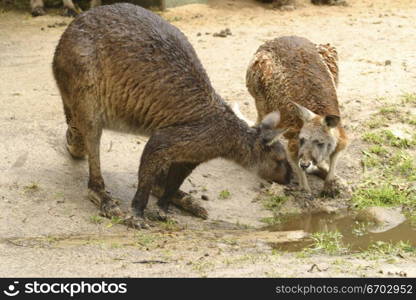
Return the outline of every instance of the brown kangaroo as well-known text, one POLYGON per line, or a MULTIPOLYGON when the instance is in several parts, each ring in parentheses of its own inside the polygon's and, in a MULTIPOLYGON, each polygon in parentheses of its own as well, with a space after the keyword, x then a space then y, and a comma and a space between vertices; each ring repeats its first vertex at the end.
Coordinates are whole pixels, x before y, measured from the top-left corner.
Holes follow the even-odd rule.
POLYGON ((251 95, 255 98, 258 115, 258 121, 271 111, 280 110, 282 118, 278 127, 289 129, 284 135, 288 140, 288 149, 291 158, 296 166, 295 171, 299 179, 301 187, 308 192, 311 192, 305 172, 313 173, 325 179, 324 193, 333 196, 337 193, 334 182, 336 164, 340 153, 347 146, 347 136, 341 124, 336 89, 338 78, 337 53, 335 49, 329 45, 316 45, 304 38, 292 36, 271 40, 260 46, 248 68, 246 76, 246 84, 251 95), (329 160, 329 170, 324 164, 329 160))
POLYGON ((88 185, 90 199, 98 205, 105 216, 121 215, 120 209, 106 192, 103 178, 100 169, 100 137, 104 128, 123 131, 150 136, 141 157, 138 187, 132 203, 133 212, 139 224, 143 224, 143 213, 148 203, 149 193, 153 192, 159 198, 158 205, 166 212, 171 198, 175 195, 185 179, 199 164, 218 157, 229 159, 252 171, 267 180, 285 184, 290 181, 291 170, 283 145, 273 141, 279 133, 276 127, 281 117, 278 112, 269 113, 257 127, 251 128, 243 121, 239 119, 213 88, 208 77, 193 48, 183 33, 157 15, 138 6, 125 3, 98 7, 81 14, 70 24, 61 37, 53 59, 53 72, 62 97, 67 124, 67 147, 72 156, 79 158, 88 155, 90 177, 88 185))

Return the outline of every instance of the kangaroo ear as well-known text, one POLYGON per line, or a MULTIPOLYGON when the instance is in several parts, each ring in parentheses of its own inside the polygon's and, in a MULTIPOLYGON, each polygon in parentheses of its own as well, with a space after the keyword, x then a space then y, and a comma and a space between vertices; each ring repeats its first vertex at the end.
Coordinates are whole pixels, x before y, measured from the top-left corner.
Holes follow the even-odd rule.
POLYGON ((288 130, 284 128, 277 128, 279 129, 269 130, 263 130, 262 133, 262 142, 267 145, 270 146, 277 142, 278 141, 278 137, 288 130))
POLYGON ((262 141, 264 144, 271 145, 276 142, 278 137, 283 133, 287 130, 286 129, 276 128, 276 127, 280 122, 280 113, 279 111, 275 111, 266 115, 260 124, 261 135, 262 137, 262 141))
POLYGON ((296 108, 298 115, 304 122, 308 122, 312 120, 315 116, 316 118, 316 114, 305 107, 299 104, 292 101, 291 101, 294 105, 296 108))
POLYGON ((340 121, 340 117, 335 115, 327 115, 324 120, 326 125, 331 128, 335 128, 339 123, 340 121))
POLYGON ((260 124, 262 130, 263 129, 275 129, 276 127, 280 122, 280 113, 279 111, 275 111, 270 113, 265 116, 260 124))

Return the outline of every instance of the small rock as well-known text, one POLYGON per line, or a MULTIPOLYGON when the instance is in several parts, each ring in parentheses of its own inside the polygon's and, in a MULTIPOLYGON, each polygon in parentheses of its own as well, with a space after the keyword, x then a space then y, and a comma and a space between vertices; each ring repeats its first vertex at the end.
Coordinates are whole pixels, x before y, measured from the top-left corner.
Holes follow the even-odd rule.
POLYGON ((209 201, 209 197, 206 195, 201 195, 201 199, 205 201, 209 201))
POLYGON ((391 65, 392 61, 391 63, 391 60, 386 60, 385 62, 385 66, 387 66, 391 65))
POLYGON ((397 208, 379 207, 374 206, 361 210, 356 218, 359 222, 360 221, 372 222, 376 224, 374 227, 369 229, 369 232, 374 233, 379 233, 387 231, 401 224, 406 221, 406 217, 401 213, 401 208, 397 208))
POLYGON ((202 35, 199 31, 197 34, 198 37, 202 35))
POLYGON ((225 29, 220 31, 221 32, 215 33, 212 35, 215 37, 226 37, 230 35, 232 35, 231 30, 228 28, 225 29))

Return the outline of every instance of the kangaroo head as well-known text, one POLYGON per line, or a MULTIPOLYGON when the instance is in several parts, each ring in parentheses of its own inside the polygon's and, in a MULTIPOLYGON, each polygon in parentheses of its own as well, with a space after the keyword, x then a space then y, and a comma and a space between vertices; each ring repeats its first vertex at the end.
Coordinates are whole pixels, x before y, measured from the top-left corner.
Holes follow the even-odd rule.
POLYGON ((299 134, 299 144, 298 159, 299 167, 306 170, 318 165, 322 162, 329 159, 330 156, 334 151, 337 145, 337 135, 336 128, 339 123, 341 117, 334 115, 321 116, 298 104, 293 102, 296 108, 298 115, 303 122, 303 125, 299 134))
POLYGON ((284 130, 275 128, 280 121, 280 112, 272 112, 265 116, 262 122, 253 128, 257 131, 258 142, 257 140, 257 148, 260 154, 257 166, 257 174, 262 178, 268 181, 276 182, 280 184, 287 184, 290 182, 292 175, 292 170, 290 164, 287 159, 287 155, 283 145, 278 141, 278 137, 282 134, 284 130))

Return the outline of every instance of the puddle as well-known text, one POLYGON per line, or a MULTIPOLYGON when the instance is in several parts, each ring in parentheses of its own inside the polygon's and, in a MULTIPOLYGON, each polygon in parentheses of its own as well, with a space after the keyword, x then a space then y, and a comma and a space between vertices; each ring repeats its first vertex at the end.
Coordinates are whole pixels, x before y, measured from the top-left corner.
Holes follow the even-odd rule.
MULTIPOLYGON (((416 227, 412 227, 410 221, 406 220, 394 227, 382 232, 379 231, 379 226, 372 222, 358 221, 357 216, 352 214, 338 215, 323 213, 317 213, 319 214, 298 215, 294 217, 289 217, 280 224, 266 228, 270 231, 287 231, 302 230, 308 233, 338 231, 342 234, 344 244, 349 246, 353 252, 366 250, 370 244, 379 241, 394 243, 401 241, 409 242, 412 246, 416 246, 416 227)), ((294 242, 282 243, 275 243, 271 245, 277 249, 290 252, 299 251, 311 245, 312 241, 309 239, 294 242)))

